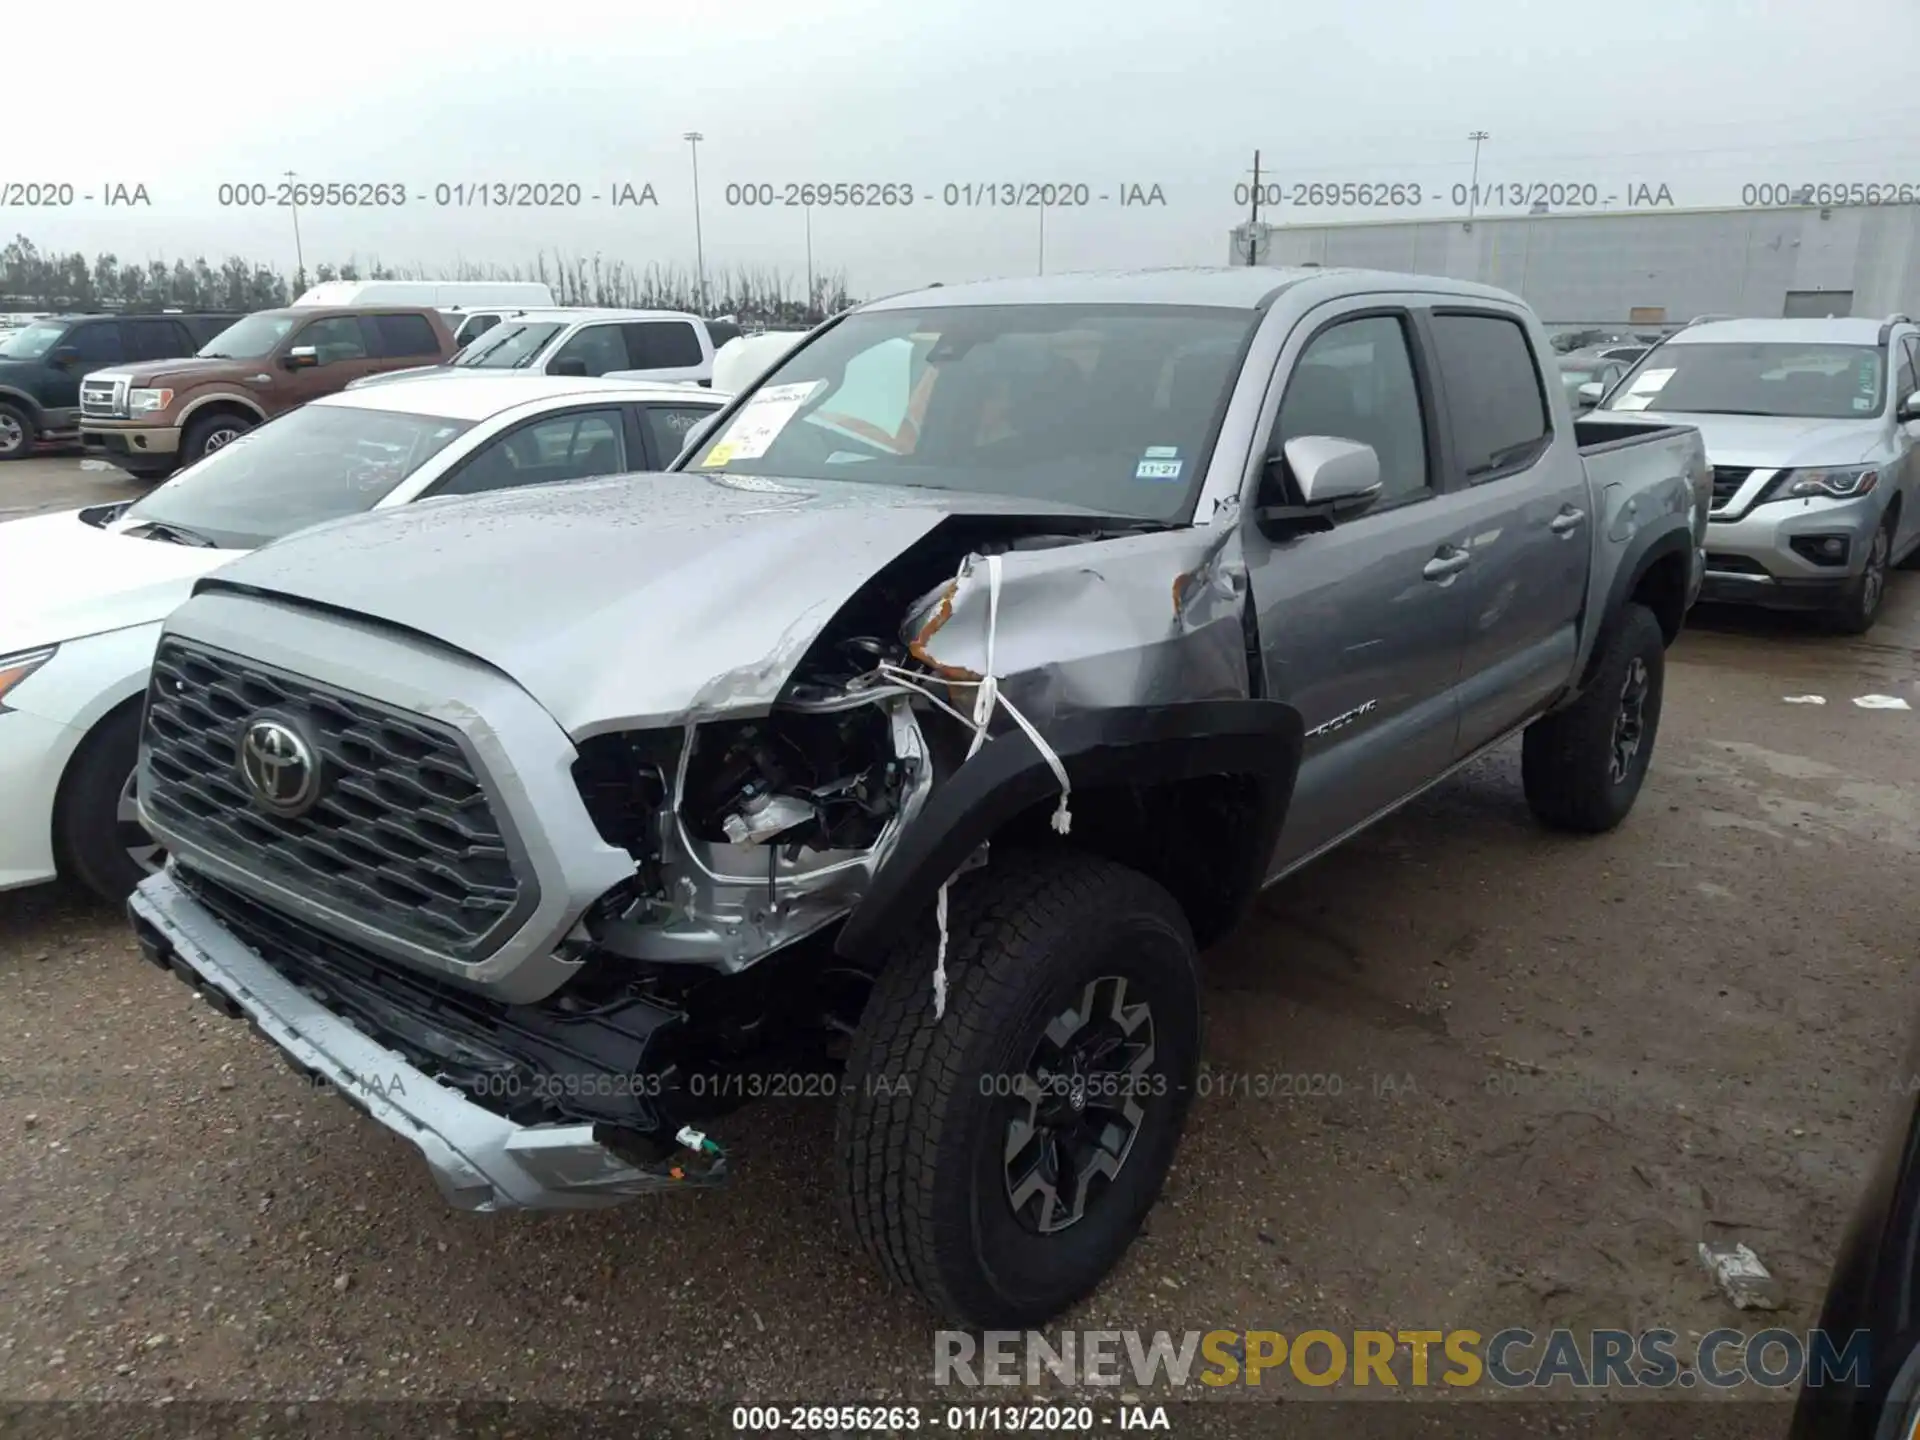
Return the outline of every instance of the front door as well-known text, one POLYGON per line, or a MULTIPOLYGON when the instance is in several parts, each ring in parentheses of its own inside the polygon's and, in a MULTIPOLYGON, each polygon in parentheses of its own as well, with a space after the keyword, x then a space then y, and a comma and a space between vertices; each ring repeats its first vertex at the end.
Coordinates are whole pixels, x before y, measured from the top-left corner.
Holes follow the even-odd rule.
MULTIPOLYGON (((1310 435, 1333 436, 1371 445, 1380 459, 1382 490, 1372 507, 1326 530, 1272 541, 1254 528, 1247 535, 1250 582, 1258 618, 1267 693, 1298 707, 1308 733, 1289 815, 1273 868, 1276 872, 1323 848, 1445 771, 1453 753, 1465 618, 1464 547, 1469 536, 1457 496, 1447 492, 1441 467, 1430 370, 1409 310, 1346 305, 1305 322, 1315 328, 1294 353, 1266 453, 1282 457, 1287 440, 1310 435)), ((1293 503, 1298 499, 1283 463, 1268 467, 1266 503, 1293 503)))

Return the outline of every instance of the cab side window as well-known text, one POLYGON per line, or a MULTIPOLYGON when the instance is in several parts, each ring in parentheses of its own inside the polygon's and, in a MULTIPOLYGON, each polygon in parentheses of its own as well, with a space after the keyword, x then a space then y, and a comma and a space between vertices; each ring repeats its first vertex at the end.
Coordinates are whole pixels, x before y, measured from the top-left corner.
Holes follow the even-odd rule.
POLYGON ((1448 417, 1465 479, 1474 484, 1496 479, 1533 464, 1551 441, 1552 427, 1543 387, 1526 332, 1516 319, 1490 314, 1440 313, 1433 316, 1432 329, 1448 417))
POLYGON ((1280 408, 1268 454, 1283 455, 1286 442, 1306 436, 1329 436, 1372 446, 1379 459, 1382 490, 1373 509, 1426 496, 1432 488, 1425 422, 1404 318, 1378 314, 1335 324, 1313 338, 1295 363, 1280 408))
POLYGON ((467 495, 534 484, 618 474, 628 470, 624 420, 617 410, 562 413, 520 426, 479 451, 435 493, 443 495, 467 495))
POLYGON ((342 316, 316 320, 299 331, 292 341, 293 346, 313 346, 321 364, 366 358, 367 350, 358 316, 342 316))
POLYGON ((188 338, 183 327, 170 319, 136 319, 123 320, 127 350, 127 360, 138 361, 172 358, 190 355, 195 347, 188 338))
POLYGON ((612 371, 634 368, 630 363, 621 327, 615 324, 588 325, 564 343, 554 356, 548 367, 550 373, 558 373, 555 369, 561 361, 578 360, 585 362, 585 376, 598 377, 612 371))
POLYGON ((85 323, 75 326, 61 341, 58 348, 72 347, 78 352, 77 363, 90 366, 116 363, 124 359, 119 326, 115 321, 108 320, 85 323))

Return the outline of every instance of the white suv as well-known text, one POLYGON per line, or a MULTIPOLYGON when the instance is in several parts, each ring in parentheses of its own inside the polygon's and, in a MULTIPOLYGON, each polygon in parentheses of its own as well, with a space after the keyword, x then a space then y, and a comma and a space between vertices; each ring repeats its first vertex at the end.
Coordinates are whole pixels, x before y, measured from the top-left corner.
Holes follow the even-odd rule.
POLYGON ((453 356, 448 365, 387 372, 350 383, 349 390, 383 383, 430 369, 468 375, 483 371, 598 378, 616 374, 624 378, 711 384, 714 347, 706 322, 686 312, 615 309, 550 308, 509 311, 453 356))

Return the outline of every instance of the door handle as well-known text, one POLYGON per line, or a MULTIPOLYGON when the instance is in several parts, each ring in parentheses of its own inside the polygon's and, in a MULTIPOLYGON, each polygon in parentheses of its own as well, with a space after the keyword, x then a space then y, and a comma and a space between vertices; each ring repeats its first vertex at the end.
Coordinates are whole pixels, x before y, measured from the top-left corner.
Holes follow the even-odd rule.
POLYGON ((1577 528, 1585 519, 1584 511, 1570 507, 1562 510, 1550 523, 1549 528, 1557 535, 1567 535, 1577 528))
POLYGON ((1446 580, 1466 568, 1472 558, 1468 549, 1448 547, 1435 555, 1423 568, 1423 578, 1430 580, 1446 580))

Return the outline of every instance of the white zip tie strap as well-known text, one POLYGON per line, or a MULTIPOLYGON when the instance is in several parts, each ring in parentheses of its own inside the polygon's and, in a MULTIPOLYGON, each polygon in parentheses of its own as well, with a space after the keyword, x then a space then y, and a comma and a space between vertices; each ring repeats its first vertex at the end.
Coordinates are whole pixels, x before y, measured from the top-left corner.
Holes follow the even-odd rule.
POLYGON ((938 945, 933 985, 935 1019, 940 1020, 944 1014, 947 992, 946 955, 949 937, 948 922, 948 895, 951 877, 940 885, 936 899, 936 918, 938 929, 938 945))
MULTIPOLYGON (((892 679, 911 686, 975 731, 966 756, 971 760, 986 743, 994 706, 1000 706, 1031 741, 1060 784, 1060 797, 1050 820, 1051 828, 1062 836, 1071 832, 1070 780, 1061 759, 1026 716, 1000 692, 996 664, 997 626, 1002 574, 1001 556, 987 555, 988 605, 984 671, 981 680, 973 683, 976 687, 971 717, 962 716, 926 688, 920 676, 883 663, 880 669, 892 679)), ((949 888, 953 877, 949 876, 941 885, 936 896, 936 919, 939 933, 933 986, 935 1019, 943 1018, 947 992, 946 956, 948 947, 949 888)))

